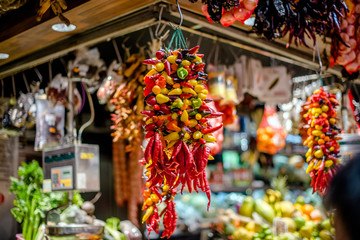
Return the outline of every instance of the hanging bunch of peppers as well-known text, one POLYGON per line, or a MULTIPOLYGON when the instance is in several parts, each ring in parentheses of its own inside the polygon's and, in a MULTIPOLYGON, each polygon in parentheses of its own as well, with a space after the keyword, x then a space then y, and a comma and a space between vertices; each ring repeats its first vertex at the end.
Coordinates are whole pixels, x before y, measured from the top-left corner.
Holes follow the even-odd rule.
POLYGON ((305 38, 308 37, 312 39, 315 46, 316 37, 315 34, 331 36, 336 38, 340 38, 340 24, 342 17, 343 19, 348 11, 346 3, 342 0, 320 0, 316 1, 310 0, 303 0, 299 1, 295 0, 275 0, 273 1, 260 1, 257 8, 254 10, 256 17, 253 29, 258 35, 262 35, 269 39, 282 38, 289 32, 289 46, 294 41, 295 45, 301 44, 308 47, 305 38))
MULTIPOLYGON (((203 13, 210 23, 216 22, 220 22, 225 28, 233 24, 237 21, 239 21, 242 23, 248 19, 252 14, 258 3, 258 0, 225 0, 227 1, 219 0, 202 0, 203 5, 202 5, 201 9, 203 13)), ((197 2, 197 0, 190 0, 190 2, 197 2)))
POLYGON ((162 49, 156 53, 156 58, 146 60, 142 63, 153 66, 144 79, 146 85, 144 90, 145 102, 150 110, 141 112, 147 116, 144 128, 146 133, 145 138, 149 141, 144 154, 144 162, 146 173, 146 184, 143 192, 144 202, 143 208, 146 212, 143 218, 149 232, 153 231, 158 232, 160 217, 164 216, 163 223, 165 229, 161 237, 170 237, 176 227, 177 217, 175 210, 174 198, 177 193, 176 187, 181 187, 181 193, 186 185, 189 191, 201 189, 206 194, 210 202, 211 194, 206 175, 205 169, 208 160, 214 159, 210 154, 210 148, 205 144, 217 141, 212 133, 221 128, 222 124, 213 127, 209 122, 210 118, 221 117, 222 113, 218 113, 206 104, 212 100, 207 99, 207 74, 203 72, 205 65, 202 61, 203 54, 197 54, 199 46, 187 50, 180 28, 176 30, 179 34, 180 48, 176 50, 162 49), (157 206, 161 202, 166 202, 166 208, 159 214, 157 206))
POLYGON ((340 130, 336 125, 337 119, 337 113, 335 109, 339 104, 334 95, 327 92, 321 88, 313 92, 313 94, 303 106, 302 117, 305 125, 304 127, 307 131, 307 139, 302 143, 310 148, 306 154, 306 160, 309 164, 306 173, 309 173, 312 180, 311 185, 313 188, 313 192, 317 192, 322 196, 326 191, 329 183, 339 167, 340 160, 340 146, 338 142, 341 138, 337 136, 340 130))
POLYGON ((139 226, 138 215, 138 207, 142 202, 142 181, 141 177, 142 173, 142 167, 139 163, 139 159, 143 158, 141 146, 143 138, 142 125, 145 118, 139 113, 144 110, 144 96, 142 95, 144 84, 143 80, 146 73, 147 69, 142 63, 145 58, 143 53, 129 55, 123 64, 122 71, 117 73, 122 75, 123 79, 117 86, 115 91, 111 97, 110 102, 115 109, 111 116, 113 123, 111 127, 113 131, 112 135, 113 139, 113 159, 114 169, 113 167, 115 197, 116 203, 120 206, 124 206, 127 201, 128 215, 128 219, 137 226, 139 226))
POLYGON ((331 52, 330 62, 331 66, 335 65, 339 65, 343 66, 348 73, 352 74, 358 71, 360 67, 360 52, 359 48, 360 40, 360 28, 359 24, 360 10, 360 4, 358 1, 356 4, 352 1, 347 1, 349 6, 349 13, 342 19, 341 26, 340 38, 332 39, 331 52))

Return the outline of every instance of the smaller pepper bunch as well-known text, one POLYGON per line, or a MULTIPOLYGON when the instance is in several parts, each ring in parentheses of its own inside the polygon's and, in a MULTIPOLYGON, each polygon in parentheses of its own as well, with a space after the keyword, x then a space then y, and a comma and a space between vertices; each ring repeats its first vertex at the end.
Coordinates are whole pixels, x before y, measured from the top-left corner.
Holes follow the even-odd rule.
POLYGON ((177 187, 181 185, 181 193, 186 185, 190 193, 194 189, 197 193, 199 188, 206 193, 210 203, 211 194, 206 175, 205 169, 208 159, 214 159, 210 154, 210 148, 205 144, 217 141, 212 134, 224 125, 212 126, 209 119, 223 116, 206 104, 213 100, 207 98, 208 92, 206 82, 207 74, 203 72, 205 65, 202 61, 203 54, 197 54, 199 46, 190 49, 167 50, 161 49, 156 54, 156 58, 144 60, 144 64, 151 65, 152 69, 147 73, 144 79, 145 84, 144 95, 148 110, 141 113, 147 116, 144 128, 146 133, 145 137, 149 141, 144 153, 143 165, 145 165, 147 179, 143 193, 144 201, 143 210, 146 210, 143 220, 146 224, 149 232, 154 231, 158 233, 160 217, 164 216, 163 224, 165 229, 161 237, 170 237, 175 229, 177 219, 175 208, 174 198, 177 192, 177 187), (166 206, 163 212, 159 214, 156 207, 159 202, 165 202, 166 206))
MULTIPOLYGON (((203 5, 202 5, 201 9, 203 13, 210 23, 216 22, 220 22, 225 28, 233 24, 237 21, 243 22, 249 18, 250 18, 258 3, 258 0, 225 0, 227 1, 219 0, 202 0, 203 5)), ((192 2, 197 2, 197 0, 189 0, 192 2)))
POLYGON ((335 109, 339 104, 334 95, 327 92, 321 88, 313 92, 313 94, 303 106, 302 117, 305 124, 304 128, 307 130, 307 137, 302 145, 310 147, 306 154, 306 160, 309 165, 306 171, 312 179, 311 184, 313 188, 313 192, 317 192, 322 196, 326 191, 329 183, 339 167, 340 160, 340 146, 338 142, 341 138, 337 136, 340 130, 336 125, 337 119, 337 113, 335 109))

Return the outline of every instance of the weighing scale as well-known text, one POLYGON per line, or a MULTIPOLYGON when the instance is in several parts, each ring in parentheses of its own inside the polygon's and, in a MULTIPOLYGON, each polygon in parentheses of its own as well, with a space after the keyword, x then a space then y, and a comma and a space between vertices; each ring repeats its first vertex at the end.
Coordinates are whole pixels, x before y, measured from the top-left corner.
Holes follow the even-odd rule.
MULTIPOLYGON (((72 199, 72 191, 76 190, 82 192, 100 192, 100 175, 99 146, 91 144, 81 144, 81 135, 85 128, 92 124, 94 117, 94 109, 90 94, 87 91, 86 83, 84 85, 88 96, 91 112, 91 116, 90 120, 80 127, 79 133, 77 142, 74 136, 75 131, 73 119, 74 115, 74 107, 69 103, 68 127, 67 132, 69 133, 68 140, 70 144, 50 149, 44 150, 42 156, 44 177, 43 188, 44 192, 63 191, 69 192, 69 198, 72 199)), ((47 239, 62 239, 66 240, 79 239, 102 239, 104 232, 104 224, 76 224, 72 223, 68 224, 59 222, 51 225, 46 216, 46 227, 45 231, 47 239)), ((73 102, 73 84, 76 79, 69 77, 69 102, 73 102)), ((50 210, 47 215, 57 209, 68 206, 70 204, 50 210)))

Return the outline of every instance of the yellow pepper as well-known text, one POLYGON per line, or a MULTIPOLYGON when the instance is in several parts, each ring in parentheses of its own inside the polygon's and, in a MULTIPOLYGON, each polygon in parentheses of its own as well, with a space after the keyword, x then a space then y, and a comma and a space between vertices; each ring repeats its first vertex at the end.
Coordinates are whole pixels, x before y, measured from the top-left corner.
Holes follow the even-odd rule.
POLYGON ((189 80, 188 83, 189 83, 193 86, 196 86, 198 84, 196 79, 191 79, 193 80, 189 80))
POLYGON ((312 135, 316 136, 320 136, 323 132, 319 130, 313 130, 312 133, 312 135))
POLYGON ((190 66, 191 64, 191 62, 187 60, 184 60, 180 63, 184 66, 190 66))
POLYGON ((156 203, 160 200, 158 196, 156 195, 158 194, 154 194, 154 193, 150 195, 151 200, 155 203, 156 203))
POLYGON ((329 109, 330 108, 326 105, 323 105, 321 108, 321 109, 323 112, 327 112, 329 109))
POLYGON ((213 142, 216 142, 216 138, 211 134, 205 134, 204 136, 203 134, 203 138, 207 141, 205 142, 211 142, 209 143, 213 142))
POLYGON ((182 90, 180 88, 176 88, 172 90, 167 94, 170 95, 178 95, 182 94, 182 90))
POLYGON ((161 73, 163 74, 162 75, 166 80, 166 81, 169 85, 173 85, 174 84, 173 80, 170 76, 169 77, 165 71, 161 73))
POLYGON ((142 219, 142 223, 146 222, 149 217, 153 214, 153 209, 154 211, 153 206, 150 206, 146 211, 146 212, 143 217, 142 219))
POLYGON ((203 93, 199 93, 198 96, 201 100, 203 100, 207 98, 207 97, 208 96, 203 93))
POLYGON ((307 174, 313 170, 314 162, 315 161, 311 162, 307 168, 306 172, 307 174))
POLYGON ((167 56, 167 61, 172 64, 175 64, 175 62, 177 58, 177 56, 172 55, 168 57, 167 56))
POLYGON ((188 87, 184 87, 183 89, 182 87, 182 91, 185 93, 189 93, 195 95, 197 94, 194 90, 188 87))
POLYGON ((191 127, 195 127, 198 123, 197 120, 193 119, 191 119, 190 122, 189 126, 191 127))
POLYGON ((162 94, 168 94, 169 92, 170 91, 166 88, 162 88, 161 91, 162 94))
POLYGON ((167 102, 171 99, 170 98, 162 94, 157 94, 156 97, 157 103, 162 104, 167 102))
POLYGON ((315 150, 314 156, 319 159, 321 159, 324 155, 322 150, 320 149, 316 151, 315 150))
POLYGON ((177 141, 178 140, 173 140, 172 142, 171 140, 167 146, 167 148, 170 148, 174 146, 177 141))
POLYGON ((157 85, 155 85, 152 89, 152 91, 155 95, 160 94, 161 90, 161 88, 157 85))
POLYGON ((214 158, 210 153, 208 159, 209 160, 214 160, 214 158))
POLYGON ((183 102, 184 104, 189 106, 190 105, 193 103, 188 99, 184 99, 183 102))
POLYGON ((165 184, 163 187, 163 191, 167 192, 170 188, 168 184, 165 184))
POLYGON ((196 139, 200 139, 202 137, 202 133, 200 131, 196 131, 195 133, 194 131, 193 138, 196 139))
POLYGON ((196 63, 199 62, 197 63, 202 63, 202 58, 199 57, 199 56, 195 56, 197 57, 191 61, 196 63))
POLYGON ((178 132, 173 132, 171 133, 166 136, 164 136, 164 139, 168 141, 178 140, 180 137, 178 132))
POLYGON ((322 130, 323 127, 320 125, 316 125, 315 128, 317 130, 322 130))
POLYGON ((312 148, 314 143, 312 140, 308 143, 307 147, 308 145, 308 148, 312 148))
POLYGON ((185 122, 189 120, 188 112, 185 110, 184 110, 181 116, 180 120, 183 122, 185 122))
POLYGON ((187 133, 185 133, 183 138, 186 140, 190 139, 190 137, 191 137, 189 133, 185 132, 187 133))
POLYGON ((323 161, 318 161, 315 167, 313 168, 317 170, 319 169, 322 162, 323 161))
POLYGON ((146 125, 147 125, 153 122, 152 118, 151 118, 146 121, 146 125))
POLYGON ((326 166, 327 168, 333 165, 333 161, 331 160, 326 160, 325 164, 325 168, 326 166))
POLYGON ((329 151, 334 151, 335 149, 333 146, 329 148, 329 151))
POLYGON ((203 89, 204 91, 204 86, 200 84, 196 85, 194 88, 195 92, 200 93, 203 89))
POLYGON ((176 120, 178 118, 178 114, 176 113, 172 113, 171 116, 172 119, 176 120))
POLYGON ((152 69, 145 75, 147 76, 151 76, 157 73, 158 72, 154 69, 152 69))
POLYGON ((330 124, 334 125, 335 123, 336 125, 336 119, 334 118, 330 118, 329 120, 330 124))
POLYGON ((158 72, 160 72, 164 70, 164 64, 162 63, 157 63, 155 67, 158 72))
POLYGON ((312 151, 312 149, 308 149, 308 150, 305 156, 307 158, 311 155, 312 151))
POLYGON ((198 113, 195 115, 196 120, 198 120, 202 119, 202 115, 198 113))
POLYGON ((207 96, 208 94, 208 90, 205 89, 201 91, 201 94, 203 94, 207 96))

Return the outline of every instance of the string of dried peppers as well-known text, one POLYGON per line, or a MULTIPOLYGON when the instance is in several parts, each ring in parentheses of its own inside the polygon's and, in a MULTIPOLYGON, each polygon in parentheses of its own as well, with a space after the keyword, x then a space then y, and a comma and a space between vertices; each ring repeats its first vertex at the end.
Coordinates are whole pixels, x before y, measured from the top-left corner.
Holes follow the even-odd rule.
POLYGON ((305 124, 304 127, 307 132, 307 139, 302 143, 310 148, 306 154, 306 160, 309 164, 306 173, 309 173, 311 179, 311 185, 313 188, 313 192, 317 192, 322 196, 326 191, 329 183, 339 167, 340 160, 340 146, 337 140, 342 139, 337 136, 340 130, 336 125, 337 119, 337 113, 335 109, 339 104, 334 95, 327 92, 321 88, 313 92, 313 94, 303 106, 302 117, 305 124))
POLYGON ((199 46, 189 49, 179 49, 175 50, 161 49, 156 54, 156 58, 144 60, 143 63, 154 67, 146 75, 144 81, 146 85, 144 91, 145 101, 149 110, 141 112, 146 115, 145 138, 149 141, 146 148, 143 161, 146 171, 146 183, 143 192, 144 201, 143 210, 146 210, 142 220, 146 223, 148 231, 159 232, 160 217, 164 215, 163 224, 165 229, 162 236, 169 238, 175 229, 177 220, 174 198, 177 193, 177 187, 181 187, 181 193, 186 185, 189 191, 201 189, 206 194, 209 200, 208 209, 210 204, 211 194, 206 175, 205 169, 208 159, 213 159, 210 153, 210 148, 205 144, 217 141, 212 133, 221 128, 222 124, 213 127, 209 122, 210 118, 220 117, 223 113, 218 113, 206 104, 212 100, 207 99, 207 74, 203 72, 205 65, 202 61, 203 54, 197 53, 199 46), (167 205, 162 212, 158 213, 158 205, 161 201, 167 205))

